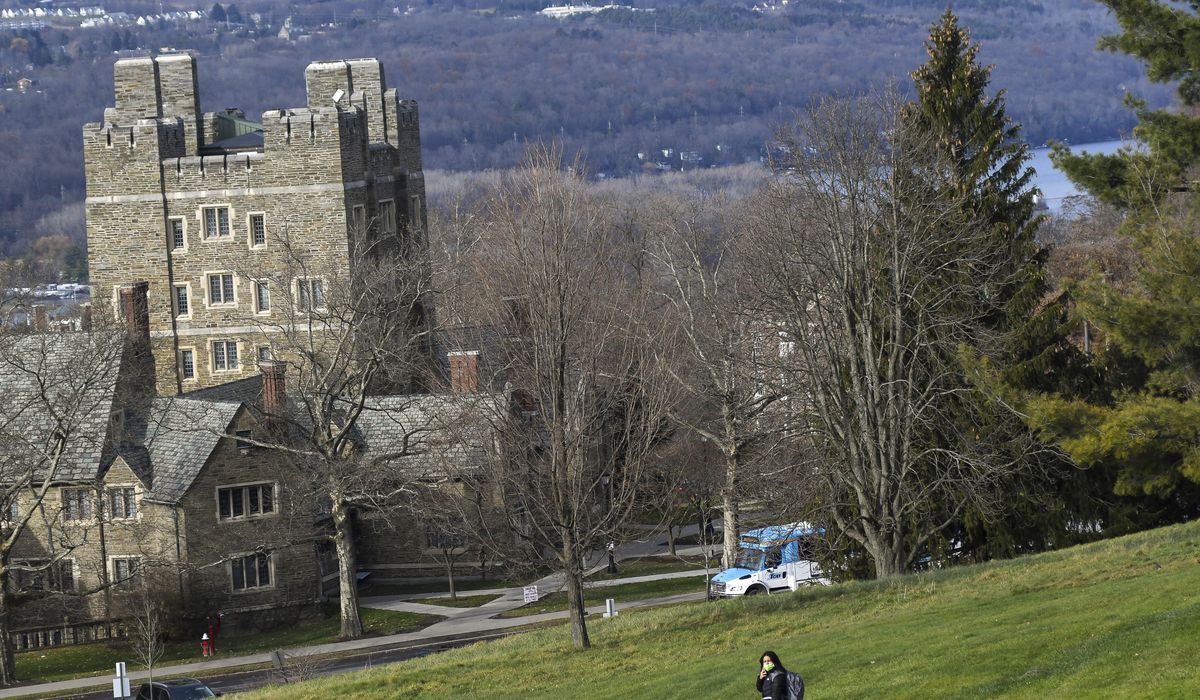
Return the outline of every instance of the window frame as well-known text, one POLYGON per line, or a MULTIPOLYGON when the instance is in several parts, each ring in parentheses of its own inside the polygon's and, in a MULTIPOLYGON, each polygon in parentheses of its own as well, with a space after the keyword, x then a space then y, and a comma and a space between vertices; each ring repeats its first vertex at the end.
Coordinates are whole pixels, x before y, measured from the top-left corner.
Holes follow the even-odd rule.
POLYGON ((305 276, 295 278, 294 287, 294 307, 298 313, 309 314, 328 310, 324 288, 325 279, 321 276, 305 276), (320 302, 317 306, 311 303, 312 291, 312 282, 320 283, 320 302), (307 286, 307 294, 310 300, 307 306, 302 303, 304 296, 301 290, 307 286))
POLYGON ((230 590, 232 594, 241 594, 272 590, 276 588, 276 566, 274 552, 247 552, 232 554, 227 562, 227 579, 230 583, 230 590), (247 569, 245 565, 248 560, 253 560, 255 564, 254 568, 256 585, 252 586, 245 585, 246 581, 245 573, 247 569), (261 579, 261 568, 260 559, 265 560, 267 575, 270 581, 265 585, 257 584, 261 579), (240 564, 242 573, 242 586, 239 588, 235 579, 235 563, 240 564))
POLYGON ((46 567, 37 572, 14 568, 10 572, 10 579, 17 590, 37 590, 50 592, 69 593, 77 590, 74 557, 63 557, 56 560, 51 559, 37 559, 15 558, 9 565, 13 567, 46 567), (58 586, 47 585, 46 576, 52 574, 52 568, 58 568, 58 586), (62 572, 64 568, 69 572, 70 582, 69 586, 62 585, 62 572), (31 580, 23 583, 20 579, 24 576, 28 576, 31 580))
POLYGON ((196 360, 196 348, 193 346, 187 346, 178 348, 178 360, 179 374, 182 381, 187 382, 193 382, 198 381, 198 366, 196 360), (192 369, 192 373, 190 377, 185 374, 184 353, 191 353, 192 369))
POLYGON ((249 211, 246 217, 248 236, 247 235, 248 244, 251 249, 258 250, 266 248, 268 240, 265 211, 249 211), (262 243, 256 242, 255 237, 254 221, 255 217, 261 218, 263 226, 263 239, 262 243))
POLYGON ((379 200, 377 208, 379 214, 378 218, 379 222, 379 231, 383 234, 395 234, 397 231, 397 222, 395 200, 392 199, 379 200))
POLYGON ((115 484, 105 484, 104 491, 106 497, 104 503, 109 521, 135 521, 141 519, 140 494, 137 485, 133 483, 117 483, 115 484), (117 515, 113 506, 113 497, 117 490, 130 492, 130 500, 127 504, 126 513, 129 509, 128 505, 132 505, 132 515, 117 515))
POLYGON ((253 307, 255 315, 270 315, 272 310, 270 280, 264 279, 253 279, 251 282, 253 307), (267 304, 265 310, 261 305, 260 288, 265 289, 267 300, 267 304))
POLYGON ((277 481, 261 481, 257 481, 229 484, 222 484, 214 487, 215 516, 217 524, 246 522, 269 517, 274 517, 279 514, 278 499, 279 490, 277 481), (259 513, 250 513, 250 500, 249 491, 252 487, 259 490, 258 502, 259 513), (232 493, 235 489, 241 491, 242 515, 233 515, 233 498, 232 493), (221 491, 230 491, 229 508, 229 516, 222 516, 221 497, 221 491), (262 490, 265 486, 270 488, 271 511, 263 512, 262 507, 263 501, 262 490))
POLYGON ((219 374, 240 373, 242 370, 240 341, 235 339, 211 339, 208 344, 209 346, 210 372, 213 374, 219 374), (215 349, 218 344, 222 346, 223 367, 217 367, 217 354, 215 349), (228 349, 232 344, 235 354, 235 365, 230 368, 228 349))
POLYGON ((201 234, 201 240, 206 242, 213 241, 226 241, 235 239, 233 223, 235 216, 235 209, 228 203, 201 205, 197 210, 197 219, 199 223, 201 234), (218 212, 216 220, 217 234, 210 236, 208 227, 207 214, 209 210, 218 212), (228 231, 225 235, 220 234, 220 210, 225 210, 225 223, 228 231))
POLYGON ((84 486, 61 486, 60 491, 60 505, 63 523, 85 523, 94 521, 96 511, 95 492, 92 487, 84 486), (79 517, 74 517, 70 512, 68 493, 75 494, 80 494, 86 497, 86 506, 81 500, 81 506, 85 512, 79 517))
POLYGON ((422 199, 420 195, 410 195, 410 208, 409 217, 410 229, 414 231, 419 231, 423 229, 422 222, 422 199))
POLYGON ((167 233, 169 245, 168 247, 171 253, 188 252, 188 229, 186 216, 169 216, 167 219, 167 233), (174 222, 179 222, 181 226, 182 246, 175 246, 175 232, 173 226, 174 222))
POLYGON ((213 270, 203 272, 205 308, 229 309, 239 307, 238 275, 234 272, 229 270, 213 270), (217 302, 212 299, 212 286, 211 281, 213 277, 221 277, 221 301, 217 302), (225 284, 224 277, 230 277, 233 301, 225 301, 225 284))
POLYGON ((191 293, 191 282, 186 282, 182 283, 172 283, 172 306, 175 319, 191 320, 192 316, 193 302, 192 304, 193 297, 191 293), (179 290, 184 290, 185 298, 186 312, 181 312, 179 306, 179 290))
POLYGON ((126 584, 134 580, 140 575, 142 568, 142 555, 123 555, 109 555, 107 558, 107 571, 110 583, 117 585, 126 584), (118 574, 118 561, 127 562, 134 562, 127 578, 121 578, 118 574))

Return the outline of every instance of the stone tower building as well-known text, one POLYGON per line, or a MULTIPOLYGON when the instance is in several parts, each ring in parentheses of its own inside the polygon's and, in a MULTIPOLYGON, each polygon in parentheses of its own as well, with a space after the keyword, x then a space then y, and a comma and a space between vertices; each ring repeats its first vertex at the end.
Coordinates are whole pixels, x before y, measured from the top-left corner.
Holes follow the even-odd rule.
POLYGON ((383 68, 375 58, 312 63, 306 68, 307 107, 264 112, 261 123, 248 121, 240 110, 201 113, 194 55, 171 53, 149 57, 120 59, 115 63, 115 106, 105 110, 103 121, 83 128, 89 273, 97 312, 121 315, 117 292, 123 283, 146 279, 157 389, 162 396, 182 393, 255 375, 256 360, 270 353, 270 328, 277 323, 281 300, 296 305, 320 304, 324 293, 322 276, 289 275, 289 270, 320 269, 346 274, 351 258, 350 244, 354 231, 406 232, 420 239, 425 213, 417 104, 386 87, 383 68))

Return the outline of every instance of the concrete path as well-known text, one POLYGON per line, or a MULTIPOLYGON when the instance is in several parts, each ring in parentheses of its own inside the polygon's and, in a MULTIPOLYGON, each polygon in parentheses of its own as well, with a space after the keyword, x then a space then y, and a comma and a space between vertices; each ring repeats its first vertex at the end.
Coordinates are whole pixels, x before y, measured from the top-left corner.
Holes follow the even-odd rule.
MULTIPOLYGON (((569 615, 564 611, 510 618, 495 618, 498 614, 524 605, 522 587, 463 592, 463 595, 498 595, 497 599, 476 608, 452 608, 421 603, 422 599, 448 596, 448 592, 389 596, 363 597, 359 603, 364 607, 442 615, 446 619, 416 632, 317 645, 284 650, 285 654, 313 656, 351 653, 373 649, 427 643, 468 635, 480 635, 565 618, 569 615)), ((86 690, 111 687, 111 677, 102 676, 0 689, 0 698, 29 696, 50 697, 86 690)), ((160 675, 201 675, 219 670, 272 663, 270 652, 233 657, 219 657, 197 662, 165 666, 158 669, 160 675)), ((624 543, 615 550, 614 555, 618 560, 666 553, 657 544, 663 533, 651 533, 647 539, 624 543)), ((704 591, 636 601, 619 602, 617 611, 705 599, 704 591)), ((613 579, 586 583, 587 587, 601 587, 674 578, 703 576, 702 570, 613 579)), ((539 595, 562 589, 562 575, 551 575, 537 581, 539 595)), ((589 622, 603 621, 604 606, 588 607, 589 622)), ((130 671, 131 686, 145 679, 146 671, 130 671)), ((681 555, 700 554, 700 547, 679 547, 676 552, 681 555)), ((605 569, 608 562, 605 552, 597 565, 589 569, 589 574, 605 569)))

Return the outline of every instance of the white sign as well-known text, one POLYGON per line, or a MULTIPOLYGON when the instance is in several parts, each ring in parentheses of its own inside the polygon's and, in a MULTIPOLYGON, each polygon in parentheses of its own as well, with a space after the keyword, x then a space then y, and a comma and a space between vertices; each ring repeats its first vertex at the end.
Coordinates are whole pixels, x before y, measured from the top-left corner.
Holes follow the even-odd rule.
POLYGON ((539 598, 538 595, 537 586, 525 586, 523 589, 524 599, 524 603, 528 603, 537 602, 539 598))
POLYGON ((123 662, 117 662, 115 668, 115 677, 112 682, 113 692, 114 698, 125 698, 131 696, 129 679, 126 673, 126 664, 123 662))

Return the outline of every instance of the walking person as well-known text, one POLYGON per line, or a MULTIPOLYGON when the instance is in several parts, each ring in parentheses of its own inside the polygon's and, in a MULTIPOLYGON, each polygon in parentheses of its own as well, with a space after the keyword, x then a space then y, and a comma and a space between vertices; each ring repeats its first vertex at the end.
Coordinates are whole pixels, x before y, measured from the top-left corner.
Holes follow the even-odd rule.
POLYGON ((760 671, 756 684, 762 700, 803 700, 804 686, 800 676, 785 669, 777 654, 773 651, 764 651, 760 658, 760 671))

